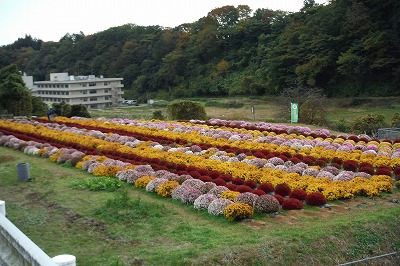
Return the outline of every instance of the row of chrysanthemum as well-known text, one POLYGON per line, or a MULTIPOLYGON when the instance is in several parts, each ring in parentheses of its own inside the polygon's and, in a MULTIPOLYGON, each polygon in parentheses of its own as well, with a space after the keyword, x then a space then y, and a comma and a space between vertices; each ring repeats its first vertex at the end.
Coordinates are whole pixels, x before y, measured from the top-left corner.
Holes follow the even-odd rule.
POLYGON ((383 181, 374 177, 369 181, 365 180, 359 181, 360 178, 355 178, 352 183, 340 182, 332 183, 333 181, 327 178, 316 179, 310 176, 301 176, 296 173, 292 173, 288 174, 281 170, 276 170, 263 168, 259 169, 241 162, 239 167, 235 167, 230 163, 216 163, 211 160, 194 158, 185 154, 174 154, 159 152, 163 154, 156 154, 145 147, 140 147, 140 149, 133 149, 116 143, 112 144, 99 140, 88 141, 86 136, 67 136, 72 134, 59 134, 50 130, 40 127, 33 127, 29 130, 28 124, 21 127, 27 132, 34 134, 34 132, 40 132, 44 135, 52 136, 55 139, 61 135, 63 140, 69 142, 78 141, 82 146, 86 140, 88 147, 104 148, 108 150, 111 148, 115 149, 120 155, 131 155, 135 154, 134 150, 138 151, 141 156, 153 158, 164 158, 168 161, 178 164, 182 164, 196 165, 200 168, 218 170, 223 173, 228 173, 235 177, 240 177, 246 180, 254 180, 260 183, 269 182, 275 185, 284 182, 288 182, 292 188, 302 188, 313 191, 321 191, 328 196, 328 199, 344 198, 353 196, 355 194, 377 195, 382 191, 388 191, 387 187, 392 185, 387 183, 388 180, 383 181), (356 190, 352 185, 357 183, 356 190))
MULTIPOLYGON (((284 170, 287 172, 295 172, 304 175, 309 175, 317 177, 327 177, 336 180, 349 181, 357 176, 369 178, 375 173, 370 163, 370 167, 360 167, 358 173, 354 172, 359 168, 356 167, 350 171, 340 171, 336 166, 331 166, 323 167, 321 171, 316 167, 308 167, 305 163, 287 160, 286 162, 282 159, 278 157, 274 157, 267 159, 252 158, 244 154, 240 154, 236 156, 233 154, 228 154, 223 151, 215 152, 215 149, 201 150, 199 146, 192 145, 191 147, 173 148, 156 143, 153 143, 149 146, 156 149, 161 149, 170 152, 182 152, 197 155, 199 156, 208 153, 213 154, 208 158, 233 163, 241 161, 251 165, 255 165, 260 168, 265 167, 284 170)), ((69 127, 55 123, 47 123, 33 122, 28 120, 23 123, 31 123, 37 126, 43 126, 51 129, 74 133, 74 134, 90 136, 112 142, 120 143, 131 147, 135 147, 142 142, 132 137, 115 134, 106 134, 99 131, 91 130, 86 130, 81 128, 69 127)), ((385 171, 381 170, 378 166, 376 174, 386 174, 390 176, 391 174, 390 170, 385 169, 385 171)))

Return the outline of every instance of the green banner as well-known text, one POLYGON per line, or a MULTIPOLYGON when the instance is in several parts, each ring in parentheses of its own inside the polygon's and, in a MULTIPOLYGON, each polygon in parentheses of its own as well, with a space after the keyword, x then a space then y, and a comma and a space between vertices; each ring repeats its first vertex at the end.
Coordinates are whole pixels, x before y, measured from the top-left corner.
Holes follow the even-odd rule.
POLYGON ((291 103, 291 123, 297 123, 298 121, 298 104, 296 103, 291 103))

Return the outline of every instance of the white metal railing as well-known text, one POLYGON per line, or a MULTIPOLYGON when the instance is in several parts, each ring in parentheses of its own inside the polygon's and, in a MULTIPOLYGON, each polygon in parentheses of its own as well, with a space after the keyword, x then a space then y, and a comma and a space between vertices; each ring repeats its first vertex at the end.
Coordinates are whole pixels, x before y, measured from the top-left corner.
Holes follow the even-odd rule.
POLYGON ((69 255, 61 255, 51 258, 24 234, 10 221, 6 217, 5 202, 0 200, 0 265, 10 266, 19 265, 46 266, 55 266, 59 265, 72 266, 76 266, 75 256, 69 255))

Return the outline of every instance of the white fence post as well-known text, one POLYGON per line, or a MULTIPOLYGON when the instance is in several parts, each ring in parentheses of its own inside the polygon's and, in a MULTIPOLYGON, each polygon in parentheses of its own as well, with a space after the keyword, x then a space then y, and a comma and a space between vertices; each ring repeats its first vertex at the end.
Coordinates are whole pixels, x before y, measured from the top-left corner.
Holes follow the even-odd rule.
POLYGON ((4 215, 5 216, 6 216, 5 203, 5 202, 0 200, 0 214, 4 215))

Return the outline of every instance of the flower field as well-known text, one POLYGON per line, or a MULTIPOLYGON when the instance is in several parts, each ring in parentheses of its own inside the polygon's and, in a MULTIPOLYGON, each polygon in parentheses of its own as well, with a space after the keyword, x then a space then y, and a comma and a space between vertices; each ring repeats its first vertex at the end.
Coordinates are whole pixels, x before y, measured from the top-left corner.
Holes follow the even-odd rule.
POLYGON ((400 140, 383 140, 373 139, 365 135, 345 135, 333 136, 327 129, 311 130, 306 127, 277 125, 266 123, 255 123, 221 120, 168 122, 162 121, 142 121, 123 119, 91 119, 58 117, 51 122, 44 118, 34 119, 0 120, 0 145, 22 151, 28 154, 44 157, 58 164, 68 163, 94 175, 115 178, 163 197, 168 197, 213 215, 221 215, 232 221, 238 221, 250 217, 255 213, 276 213, 280 208, 291 210, 302 209, 304 205, 317 206, 323 205, 328 201, 351 198, 355 196, 377 197, 382 193, 391 193, 394 185, 398 185, 400 177, 400 140))

